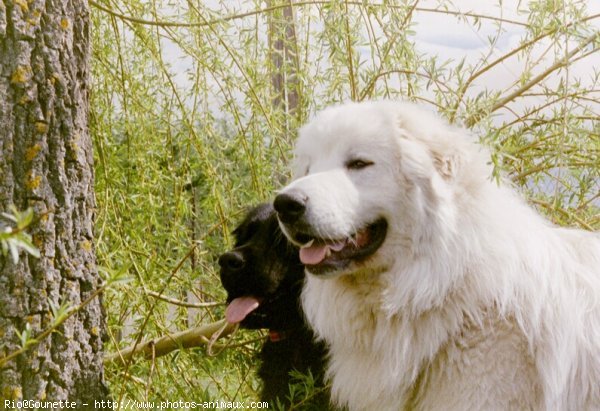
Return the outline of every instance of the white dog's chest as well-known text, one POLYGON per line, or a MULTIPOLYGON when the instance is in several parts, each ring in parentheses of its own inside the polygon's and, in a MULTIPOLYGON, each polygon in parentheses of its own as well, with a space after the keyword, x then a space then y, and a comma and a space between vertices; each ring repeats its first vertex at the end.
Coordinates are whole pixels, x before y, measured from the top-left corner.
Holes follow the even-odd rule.
POLYGON ((506 320, 498 320, 484 328, 472 326, 462 331, 458 337, 444 346, 429 367, 424 370, 412 396, 410 410, 464 410, 468 409, 487 410, 539 410, 543 408, 541 404, 541 391, 539 377, 525 338, 516 325, 506 320))
POLYGON ((303 297, 308 319, 321 337, 331 344, 331 358, 329 366, 333 396, 354 410, 383 409, 390 404, 390 410, 463 410, 467 409, 508 410, 539 409, 540 393, 539 380, 525 337, 516 325, 509 321, 484 319, 485 326, 476 326, 443 311, 417 320, 406 321, 398 316, 388 318, 379 311, 374 311, 368 300, 375 296, 364 294, 362 300, 341 291, 332 280, 308 280, 303 297))

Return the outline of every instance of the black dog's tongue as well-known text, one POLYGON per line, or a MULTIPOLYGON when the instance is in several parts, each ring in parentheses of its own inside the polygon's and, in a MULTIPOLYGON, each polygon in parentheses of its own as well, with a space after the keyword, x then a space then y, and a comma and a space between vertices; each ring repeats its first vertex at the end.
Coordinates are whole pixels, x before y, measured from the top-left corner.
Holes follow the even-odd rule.
POLYGON ((235 324, 240 322, 244 320, 248 314, 257 309, 260 304, 259 300, 252 296, 242 296, 234 299, 228 306, 225 313, 226 319, 228 323, 235 324))

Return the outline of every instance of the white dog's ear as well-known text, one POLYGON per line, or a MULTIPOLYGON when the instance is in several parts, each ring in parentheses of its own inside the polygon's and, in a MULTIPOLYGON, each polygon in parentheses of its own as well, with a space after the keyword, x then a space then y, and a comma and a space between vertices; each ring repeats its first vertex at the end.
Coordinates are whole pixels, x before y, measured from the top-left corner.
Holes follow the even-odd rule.
POLYGON ((433 159, 436 170, 444 180, 450 181, 456 177, 460 170, 464 161, 464 154, 456 147, 447 147, 447 149, 442 151, 440 150, 433 149, 432 154, 433 159))
POLYGON ((429 143, 425 143, 407 136, 402 136, 399 141, 401 157, 401 161, 405 164, 403 168, 415 177, 420 179, 425 178, 431 178, 434 173, 440 176, 444 181, 449 182, 453 180, 459 172, 464 161, 464 155, 460 149, 455 146, 451 146, 443 147, 439 144, 429 143))
POLYGON ((403 171, 411 180, 418 181, 424 181, 429 180, 434 173, 435 167, 434 162, 427 148, 415 140, 407 136, 401 136, 398 142, 400 151, 399 162, 400 160, 400 167, 403 171))
MULTIPOLYGON (((404 135, 398 142, 400 151, 399 162, 398 166, 401 171, 401 175, 406 178, 418 187, 424 195, 430 207, 440 203, 441 198, 447 198, 450 190, 447 180, 438 169, 438 165, 436 160, 429 148, 421 142, 404 135)), ((443 166, 448 168, 448 165, 443 166)))
POLYGON ((420 151, 418 157, 413 157, 422 164, 433 165, 436 173, 446 182, 452 181, 458 174, 465 160, 465 153, 463 149, 465 138, 459 131, 444 123, 436 116, 418 111, 407 117, 403 110, 404 115, 397 118, 397 123, 401 145, 401 152, 415 154, 420 151), (423 158, 423 153, 427 154, 427 159, 423 158), (420 117, 418 115, 423 116, 421 120, 417 121, 420 117), (411 147, 414 143, 416 147, 411 147))

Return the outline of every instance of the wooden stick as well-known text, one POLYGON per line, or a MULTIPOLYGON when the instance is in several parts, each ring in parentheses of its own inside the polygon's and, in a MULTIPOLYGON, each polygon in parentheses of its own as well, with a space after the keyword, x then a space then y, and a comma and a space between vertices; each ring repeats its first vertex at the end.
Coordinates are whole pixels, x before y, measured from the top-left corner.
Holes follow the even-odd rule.
POLYGON ((173 334, 168 334, 162 337, 141 342, 135 346, 131 346, 123 350, 105 355, 104 360, 105 365, 119 361, 124 364, 137 354, 142 354, 147 359, 163 356, 175 350, 182 348, 192 348, 207 344, 216 333, 221 332, 216 338, 221 338, 230 334, 236 329, 235 324, 230 324, 223 320, 189 329, 173 334))

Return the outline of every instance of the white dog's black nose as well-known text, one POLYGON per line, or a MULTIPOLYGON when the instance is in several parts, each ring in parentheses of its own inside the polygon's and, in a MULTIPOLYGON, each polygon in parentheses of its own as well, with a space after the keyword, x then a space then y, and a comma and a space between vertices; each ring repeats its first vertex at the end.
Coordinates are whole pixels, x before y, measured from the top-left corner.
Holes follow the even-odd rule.
POLYGON ((291 224, 299 220, 305 212, 306 208, 307 197, 295 191, 288 191, 290 192, 279 194, 274 201, 274 207, 277 212, 280 221, 287 224, 291 224))

